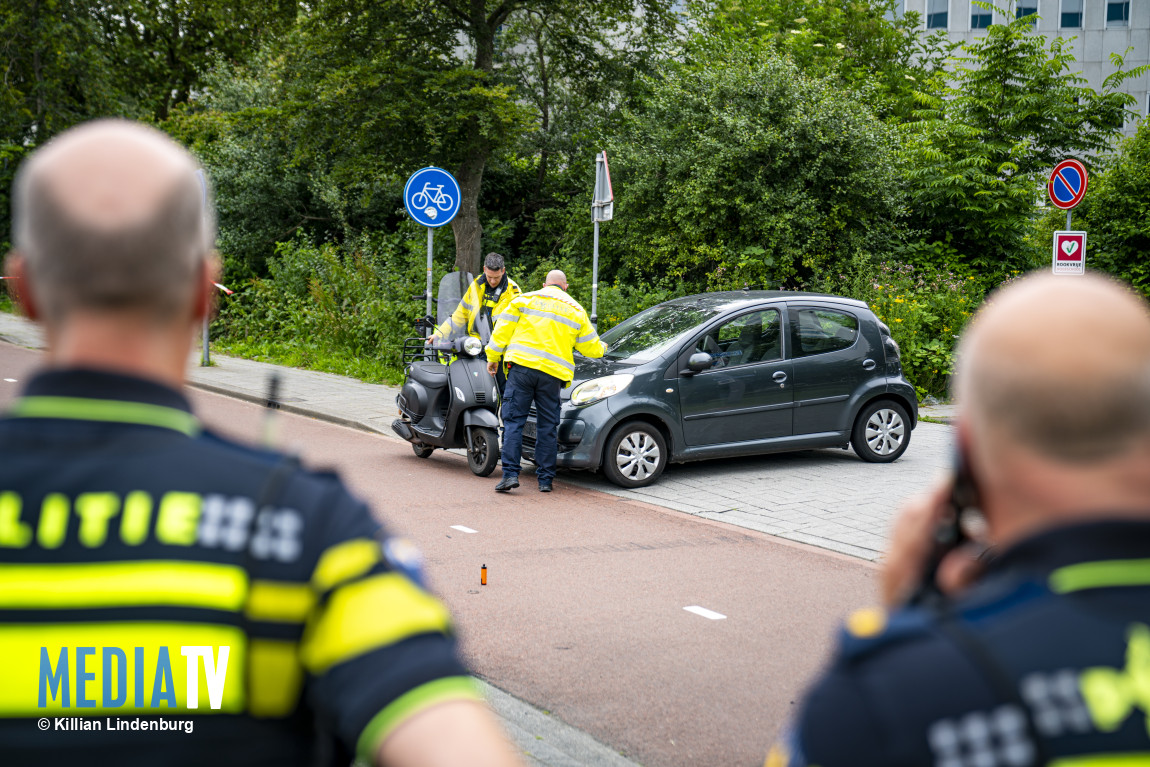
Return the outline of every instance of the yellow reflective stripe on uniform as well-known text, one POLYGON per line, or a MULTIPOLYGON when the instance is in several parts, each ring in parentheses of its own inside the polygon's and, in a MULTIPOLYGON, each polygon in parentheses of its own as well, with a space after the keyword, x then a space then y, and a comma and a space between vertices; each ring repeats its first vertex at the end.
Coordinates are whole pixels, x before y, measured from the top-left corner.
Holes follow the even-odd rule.
POLYGON ((1088 562, 1065 566, 1052 572, 1049 578, 1050 587, 1056 593, 1062 594, 1085 589, 1121 586, 1141 586, 1150 585, 1150 559, 1131 559, 1088 562))
POLYGON ((313 588, 320 594, 341 583, 365 575, 382 557, 381 543, 373 539, 352 539, 330 547, 321 554, 311 580, 313 588))
POLYGON ((0 608, 15 609, 93 608, 121 606, 165 605, 237 611, 243 606, 247 593, 247 575, 241 567, 214 563, 174 561, 142 561, 44 565, 0 564, 0 608))
POLYGON ((285 717, 296 708, 303 683, 303 670, 298 657, 298 643, 287 641, 263 639, 251 639, 249 651, 250 684, 249 691, 248 712, 254 717, 285 717))
POLYGON ((171 429, 194 437, 202 428, 198 419, 191 413, 178 409, 144 403, 96 399, 59 397, 31 396, 15 400, 8 413, 14 417, 37 418, 47 418, 125 423, 154 426, 171 429))
POLYGON ((250 594, 244 613, 252 620, 275 622, 289 622, 304 623, 317 602, 316 594, 308 584, 304 583, 264 581, 253 581, 250 594))
MULTIPOLYGON (((184 646, 212 646, 214 662, 219 659, 219 646, 230 647, 220 710, 211 708, 203 660, 199 660, 198 713, 241 713, 244 708, 244 691, 247 668, 244 633, 238 627, 210 624, 129 621, 104 623, 0 624, 0 656, 4 662, 3 681, 0 685, 0 717, 39 717, 54 714, 160 714, 187 710, 187 662, 180 649, 184 646), (120 648, 126 659, 125 697, 122 707, 105 706, 103 648, 120 648), (61 673, 58 664, 62 648, 67 650, 70 708, 62 707, 62 690, 65 680, 60 678, 55 696, 47 689, 44 708, 39 707, 42 647, 51 663, 51 673, 61 673), (153 708, 160 648, 167 648, 171 687, 164 673, 160 690, 175 695, 175 709, 162 700, 153 708), (94 648, 94 654, 86 655, 85 680, 79 680, 77 648, 94 648), (78 707, 80 696, 93 703, 92 707, 78 707), (142 648, 143 663, 137 665, 136 648, 142 648)), ((111 695, 120 695, 118 668, 113 668, 111 695)))
POLYGON ((514 351, 534 356, 538 358, 551 360, 571 372, 574 372, 575 366, 561 357, 547 352, 524 345, 512 343, 506 348, 510 351, 514 351))
POLYGON ((1147 767, 1150 763, 1150 751, 1113 754, 1100 754, 1084 755, 1054 759, 1049 763, 1049 767, 1147 767))
POLYGON ((450 614, 439 601, 420 589, 404 576, 388 572, 342 586, 333 591, 325 607, 306 632, 301 654, 305 666, 313 673, 321 673, 333 665, 412 636, 434 632, 446 632, 450 624, 450 614))
POLYGON ((525 307, 520 310, 521 314, 535 316, 557 322, 577 330, 581 327, 580 323, 554 312, 525 307))
POLYGON ((484 701, 475 683, 470 677, 447 677, 424 684, 404 694, 391 703, 372 718, 361 734, 357 744, 357 757, 367 764, 374 764, 376 752, 387 737, 400 724, 412 716, 437 704, 453 700, 484 701))

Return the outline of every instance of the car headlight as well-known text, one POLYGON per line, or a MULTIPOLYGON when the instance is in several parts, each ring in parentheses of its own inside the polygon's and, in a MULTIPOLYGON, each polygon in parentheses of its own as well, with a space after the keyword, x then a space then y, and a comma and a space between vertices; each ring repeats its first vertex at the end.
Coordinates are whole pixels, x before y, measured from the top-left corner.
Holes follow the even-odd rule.
POLYGON ((616 374, 595 379, 582 383, 571 392, 571 403, 576 406, 584 406, 601 400, 618 393, 627 388, 634 376, 630 374, 616 374))
POLYGON ((481 341, 473 336, 468 336, 463 343, 463 351, 473 357, 477 356, 483 350, 483 345, 481 341))

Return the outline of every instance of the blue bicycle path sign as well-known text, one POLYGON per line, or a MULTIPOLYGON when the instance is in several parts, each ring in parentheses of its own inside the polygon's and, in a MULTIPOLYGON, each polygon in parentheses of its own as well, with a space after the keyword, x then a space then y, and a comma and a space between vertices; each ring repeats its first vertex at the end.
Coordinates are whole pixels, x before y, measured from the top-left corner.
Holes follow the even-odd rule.
POLYGON ((460 187, 455 178, 445 170, 433 166, 417 170, 407 181, 404 192, 404 201, 407 212, 417 223, 429 228, 438 228, 450 223, 459 211, 460 205, 460 187))

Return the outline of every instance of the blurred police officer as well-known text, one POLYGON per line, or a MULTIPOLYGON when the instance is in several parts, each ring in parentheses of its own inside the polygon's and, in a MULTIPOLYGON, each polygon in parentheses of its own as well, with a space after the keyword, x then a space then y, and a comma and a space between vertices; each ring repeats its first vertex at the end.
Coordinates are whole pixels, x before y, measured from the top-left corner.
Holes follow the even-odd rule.
POLYGON ((0 423, 0 738, 4 764, 215 765, 349 763, 353 754, 374 765, 509 765, 515 761, 455 652, 448 611, 382 557, 380 527, 335 476, 308 472, 281 456, 236 445, 204 430, 181 391, 193 332, 209 310, 216 261, 210 252, 214 236, 193 159, 160 132, 132 123, 105 120, 67 131, 33 154, 20 171, 14 190, 14 249, 7 264, 26 314, 44 325, 48 344, 44 366, 0 423), (224 683, 213 712, 203 692, 195 716, 188 717, 182 651, 202 647, 224 683), (128 725, 99 732, 60 727, 54 717, 94 713, 128 725), (151 730, 156 714, 193 721, 190 733, 151 730))
POLYGON ((938 765, 943 767, 1150 764, 1150 308, 1130 291, 1099 276, 1078 277, 1030 276, 993 296, 965 335, 958 354, 956 393, 961 409, 957 429, 958 450, 969 468, 964 479, 947 480, 929 497, 908 506, 897 525, 883 578, 885 600, 893 612, 863 611, 848 619, 836 661, 808 695, 797 725, 767 758, 767 765, 938 765), (938 544, 940 532, 953 531, 953 508, 981 509, 986 533, 956 548, 938 544), (988 544, 996 554, 975 558, 972 553, 988 544))
POLYGON ((558 427, 560 412, 560 391, 571 381, 575 368, 572 351, 576 350, 586 357, 597 358, 604 354, 605 348, 582 306, 566 293, 567 279, 562 271, 553 270, 548 273, 543 290, 521 295, 508 306, 497 325, 487 348, 489 372, 496 373, 502 357, 509 366, 502 414, 504 425, 502 452, 502 477, 495 490, 504 493, 519 486, 523 431, 533 401, 537 412, 537 432, 534 455, 540 492, 551 492, 556 469, 558 427))
MULTIPOLYGON (((441 339, 451 339, 464 334, 478 338, 485 344, 489 341, 494 327, 512 301, 521 294, 521 288, 506 274, 505 261, 502 255, 493 252, 486 255, 482 274, 472 282, 450 318, 439 326, 429 339, 428 343, 441 339)), ((505 385, 504 371, 500 367, 496 373, 499 390, 503 392, 505 385)))

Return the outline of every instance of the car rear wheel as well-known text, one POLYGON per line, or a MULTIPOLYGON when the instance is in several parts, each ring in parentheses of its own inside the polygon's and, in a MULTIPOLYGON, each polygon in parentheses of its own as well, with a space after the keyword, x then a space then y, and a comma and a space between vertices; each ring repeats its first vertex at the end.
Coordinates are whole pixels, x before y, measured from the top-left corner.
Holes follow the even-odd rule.
POLYGON ((604 470, 607 477, 612 483, 625 488, 636 488, 650 485, 660 476, 668 461, 668 453, 665 440, 657 428, 643 422, 633 422, 622 425, 614 430, 608 440, 604 458, 604 470))
POLYGON ((499 459, 498 437, 494 429, 486 427, 473 428, 471 435, 471 446, 468 452, 468 459, 469 467, 476 476, 485 477, 492 473, 499 459))
POLYGON ((901 456, 908 447, 911 435, 910 423, 905 409, 899 404, 886 400, 869 403, 860 412, 853 427, 851 443, 857 455, 864 461, 879 463, 892 462, 901 456))

